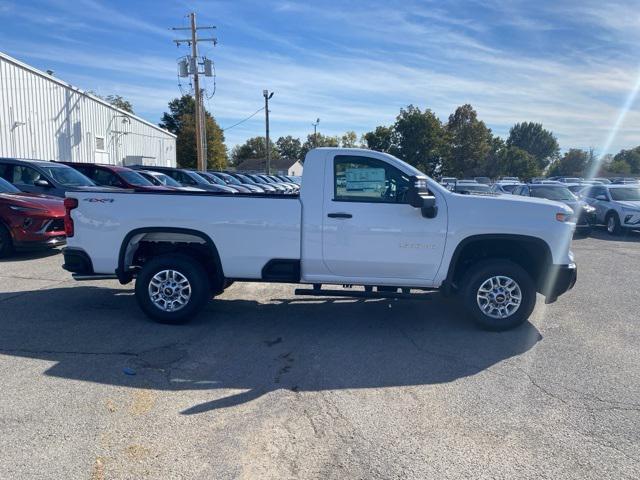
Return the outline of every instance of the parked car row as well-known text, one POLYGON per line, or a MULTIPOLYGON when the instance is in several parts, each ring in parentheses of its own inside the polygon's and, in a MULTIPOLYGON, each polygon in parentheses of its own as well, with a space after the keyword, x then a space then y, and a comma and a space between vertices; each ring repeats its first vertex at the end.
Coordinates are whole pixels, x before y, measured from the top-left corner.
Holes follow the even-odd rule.
POLYGON ((542 198, 563 203, 574 211, 577 233, 588 234, 595 225, 605 225, 607 232, 613 235, 621 234, 627 230, 640 229, 640 185, 637 180, 629 178, 619 178, 615 179, 599 178, 588 180, 576 177, 533 178, 530 183, 525 183, 514 177, 505 177, 489 185, 485 182, 486 177, 459 180, 452 177, 443 177, 440 182, 453 192, 464 194, 474 194, 515 195, 542 198))
POLYGON ((181 191, 192 192, 213 192, 229 194, 297 194, 299 190, 299 180, 282 175, 269 175, 262 173, 243 174, 234 172, 200 172, 188 169, 139 165, 130 167, 88 163, 43 161, 9 158, 0 158, 0 257, 8 255, 15 250, 55 247, 65 244, 64 223, 65 210, 63 199, 68 192, 83 192, 126 189, 141 192, 181 191))

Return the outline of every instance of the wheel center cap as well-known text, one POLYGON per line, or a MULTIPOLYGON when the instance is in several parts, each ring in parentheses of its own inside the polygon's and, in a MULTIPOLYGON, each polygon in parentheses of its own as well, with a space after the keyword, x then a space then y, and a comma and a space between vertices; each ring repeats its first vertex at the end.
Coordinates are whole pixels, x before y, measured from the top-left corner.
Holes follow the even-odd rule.
POLYGON ((168 287, 164 289, 164 294, 167 296, 173 296, 174 292, 172 288, 168 287))
POLYGON ((505 300, 505 296, 502 294, 498 294, 496 297, 496 301, 499 303, 503 303, 505 300))

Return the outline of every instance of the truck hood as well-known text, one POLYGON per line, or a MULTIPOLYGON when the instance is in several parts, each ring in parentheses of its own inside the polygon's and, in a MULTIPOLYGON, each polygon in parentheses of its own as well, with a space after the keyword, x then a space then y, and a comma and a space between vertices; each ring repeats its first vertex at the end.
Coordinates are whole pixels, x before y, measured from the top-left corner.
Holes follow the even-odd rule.
POLYGON ((543 205, 549 207, 555 207, 562 211, 569 213, 571 208, 566 203, 535 197, 527 197, 516 195, 504 194, 506 195, 488 196, 463 196, 466 197, 471 198, 475 201, 484 201, 502 203, 502 204, 511 205, 525 204, 530 206, 537 205, 543 205))

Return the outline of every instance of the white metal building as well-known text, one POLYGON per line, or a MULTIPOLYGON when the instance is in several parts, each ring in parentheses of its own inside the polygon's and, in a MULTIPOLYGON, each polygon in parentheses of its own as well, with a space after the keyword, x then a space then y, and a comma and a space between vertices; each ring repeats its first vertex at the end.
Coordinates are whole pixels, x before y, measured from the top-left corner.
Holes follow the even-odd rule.
POLYGON ((0 52, 0 157, 104 163, 122 165, 141 163, 149 165, 176 166, 176 139, 174 135, 149 122, 127 112, 114 107, 107 102, 0 52))

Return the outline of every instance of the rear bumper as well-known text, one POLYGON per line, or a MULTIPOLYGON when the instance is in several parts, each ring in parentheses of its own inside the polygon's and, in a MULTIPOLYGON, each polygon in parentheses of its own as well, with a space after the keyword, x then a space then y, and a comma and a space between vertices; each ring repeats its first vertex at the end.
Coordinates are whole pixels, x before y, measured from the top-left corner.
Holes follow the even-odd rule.
POLYGON ((573 288, 577 280, 577 267, 575 263, 572 263, 568 265, 552 265, 548 271, 543 285, 542 292, 546 298, 545 303, 551 303, 556 301, 558 297, 573 288))
POLYGON ((68 247, 63 249, 64 263, 62 267, 66 270, 75 274, 88 275, 94 274, 92 262, 89 256, 83 249, 68 247))

